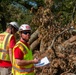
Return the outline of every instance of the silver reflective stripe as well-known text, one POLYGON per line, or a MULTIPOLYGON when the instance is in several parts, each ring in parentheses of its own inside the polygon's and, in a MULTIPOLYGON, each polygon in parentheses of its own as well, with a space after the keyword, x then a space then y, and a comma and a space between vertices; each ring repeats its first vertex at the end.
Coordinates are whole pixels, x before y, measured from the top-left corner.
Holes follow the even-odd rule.
POLYGON ((0 50, 0 52, 4 52, 8 53, 7 50, 0 50))
POLYGON ((30 68, 24 69, 19 69, 14 66, 13 65, 13 69, 14 69, 20 72, 30 72, 34 70, 34 68, 30 68))
POLYGON ((4 46, 4 48, 5 50, 3 50, 4 52, 6 50, 6 52, 6 53, 5 53, 3 53, 2 58, 2 60, 4 60, 6 56, 7 55, 5 54, 9 52, 7 52, 6 47, 6 46, 8 42, 8 40, 11 34, 8 34, 5 41, 4 46))
POLYGON ((24 50, 22 51, 25 53, 27 53, 28 49, 29 50, 27 46, 26 45, 24 46, 23 44, 19 43, 18 44, 22 46, 24 50))
POLYGON ((8 40, 11 34, 9 34, 7 35, 4 45, 5 43, 4 48, 5 50, 6 48, 6 46, 8 42, 8 40))

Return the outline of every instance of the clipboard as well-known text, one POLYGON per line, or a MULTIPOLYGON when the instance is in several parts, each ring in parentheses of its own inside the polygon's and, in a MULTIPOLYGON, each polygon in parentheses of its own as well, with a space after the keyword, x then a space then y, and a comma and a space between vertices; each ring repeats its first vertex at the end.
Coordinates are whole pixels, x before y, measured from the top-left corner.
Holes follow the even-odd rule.
POLYGON ((33 65, 36 67, 41 67, 46 65, 50 63, 50 62, 47 57, 45 57, 41 59, 40 62, 39 62, 36 64, 33 65))

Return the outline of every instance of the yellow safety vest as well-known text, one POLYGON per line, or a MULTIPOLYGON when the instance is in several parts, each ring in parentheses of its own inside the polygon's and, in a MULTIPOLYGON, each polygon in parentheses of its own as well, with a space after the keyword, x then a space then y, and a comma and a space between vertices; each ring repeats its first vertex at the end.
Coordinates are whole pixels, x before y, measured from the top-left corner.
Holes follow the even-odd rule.
POLYGON ((0 35, 0 60, 10 61, 9 54, 9 42, 11 38, 13 35, 6 32, 2 33, 0 35))
MULTIPOLYGON (((32 64, 24 66, 20 66, 16 64, 14 56, 14 51, 13 54, 13 71, 12 69, 13 75, 34 75, 34 65, 32 64)), ((32 60, 33 59, 32 52, 26 45, 19 41, 19 43, 18 41, 16 45, 13 49, 13 52, 16 47, 20 48, 20 49, 24 54, 23 60, 32 60)))

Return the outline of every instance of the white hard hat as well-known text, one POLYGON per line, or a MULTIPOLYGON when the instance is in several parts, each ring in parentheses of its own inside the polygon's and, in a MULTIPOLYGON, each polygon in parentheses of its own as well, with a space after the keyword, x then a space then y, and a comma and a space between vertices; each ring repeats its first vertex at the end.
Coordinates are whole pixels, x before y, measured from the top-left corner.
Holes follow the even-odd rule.
POLYGON ((9 24, 18 30, 19 28, 19 26, 17 22, 10 22, 9 24))
POLYGON ((31 27, 27 24, 23 24, 19 27, 19 31, 30 30, 31 30, 31 27))

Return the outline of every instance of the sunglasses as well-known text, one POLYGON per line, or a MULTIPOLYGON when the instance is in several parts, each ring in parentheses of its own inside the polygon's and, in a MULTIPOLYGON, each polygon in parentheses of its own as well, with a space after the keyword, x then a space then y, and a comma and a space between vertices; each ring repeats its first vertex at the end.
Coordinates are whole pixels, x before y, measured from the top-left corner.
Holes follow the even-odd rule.
POLYGON ((31 32, 21 32, 26 35, 27 34, 31 34, 31 32))

